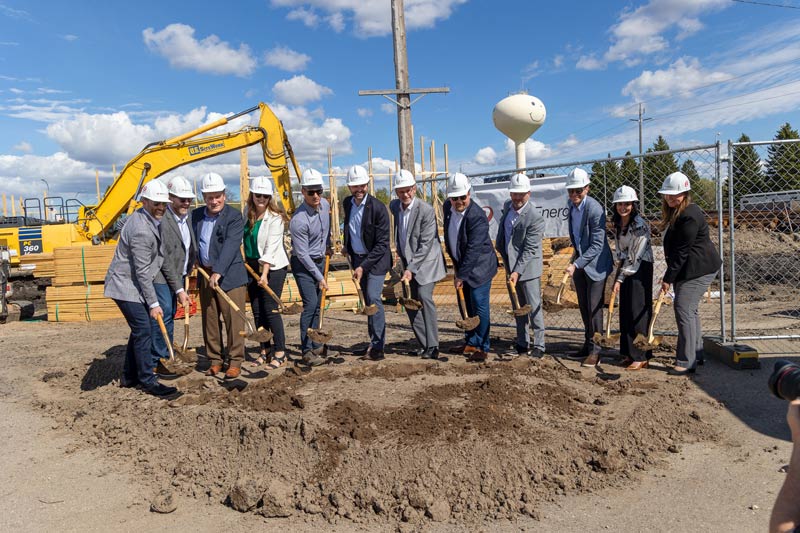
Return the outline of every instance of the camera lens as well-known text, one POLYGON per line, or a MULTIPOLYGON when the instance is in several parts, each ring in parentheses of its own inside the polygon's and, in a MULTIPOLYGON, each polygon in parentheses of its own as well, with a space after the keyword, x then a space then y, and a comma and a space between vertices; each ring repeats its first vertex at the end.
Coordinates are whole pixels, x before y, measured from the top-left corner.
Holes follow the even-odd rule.
POLYGON ((768 385, 771 392, 777 397, 789 401, 793 400, 800 396, 800 366, 789 361, 785 360, 776 360, 773 372, 769 378, 768 385))

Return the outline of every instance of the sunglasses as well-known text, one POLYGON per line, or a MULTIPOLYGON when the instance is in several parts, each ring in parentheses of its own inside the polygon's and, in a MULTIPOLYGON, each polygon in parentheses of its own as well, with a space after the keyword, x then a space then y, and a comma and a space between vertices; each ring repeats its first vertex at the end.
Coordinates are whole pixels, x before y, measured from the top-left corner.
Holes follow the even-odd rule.
POLYGON ((310 196, 314 196, 318 195, 321 196, 323 192, 322 190, 305 190, 304 193, 310 196))
POLYGON ((456 201, 464 201, 467 199, 467 195, 464 195, 456 197, 451 197, 451 200, 456 201))
POLYGON ((254 198, 260 198, 258 199, 266 198, 270 198, 270 195, 267 194, 253 193, 254 198))
POLYGON ((568 188, 567 191, 569 195, 578 194, 580 194, 583 190, 583 188, 568 188))

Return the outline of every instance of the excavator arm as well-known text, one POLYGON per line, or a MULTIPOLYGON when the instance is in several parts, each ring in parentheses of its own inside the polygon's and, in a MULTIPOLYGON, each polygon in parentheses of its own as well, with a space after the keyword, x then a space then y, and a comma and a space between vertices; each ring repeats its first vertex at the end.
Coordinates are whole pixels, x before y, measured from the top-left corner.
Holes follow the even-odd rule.
POLYGON ((145 183, 181 166, 257 144, 261 146, 265 163, 271 172, 280 199, 287 212, 291 214, 294 210, 288 163, 290 160, 296 176, 300 175, 296 160, 281 122, 265 103, 216 121, 174 138, 153 143, 147 146, 127 164, 97 206, 83 207, 79 212, 77 231, 85 240, 98 243, 111 237, 115 230, 116 223, 122 214, 132 211, 138 194, 145 183), (237 117, 251 113, 260 109, 260 118, 257 126, 247 126, 235 132, 199 137, 203 133, 224 125, 237 117))

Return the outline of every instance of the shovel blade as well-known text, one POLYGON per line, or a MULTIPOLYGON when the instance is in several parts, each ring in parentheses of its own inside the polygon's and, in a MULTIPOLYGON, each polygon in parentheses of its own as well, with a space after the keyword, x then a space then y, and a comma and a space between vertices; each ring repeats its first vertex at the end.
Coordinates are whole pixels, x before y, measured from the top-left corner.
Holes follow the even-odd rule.
POLYGON ((422 304, 418 301, 410 298, 400 298, 399 303, 407 309, 412 310, 418 310, 422 308, 422 304))
POLYGON ((375 315, 378 311, 378 307, 374 304, 370 304, 372 305, 365 306, 363 309, 363 314, 367 316, 371 316, 375 315))
POLYGON ((532 306, 529 304, 527 304, 523 306, 516 309, 517 310, 512 310, 512 312, 514 316, 523 316, 528 315, 532 310, 532 306))
POLYGON ((594 343, 599 345, 604 348, 615 348, 621 336, 617 334, 613 334, 608 336, 603 335, 599 332, 595 332, 593 338, 594 343))
POLYGON ((280 312, 286 315, 293 315, 301 313, 303 309, 302 305, 294 303, 287 306, 286 305, 282 306, 280 312))
POLYGON ((476 316, 468 317, 461 320, 456 321, 455 325, 460 329, 467 331, 470 331, 478 327, 480 322, 480 318, 476 316))
POLYGON ((270 341, 273 337, 273 333, 260 326, 255 332, 247 336, 248 339, 252 341, 262 343, 270 341))
POLYGON ((315 343, 327 344, 332 337, 332 332, 327 330, 307 328, 307 333, 315 343))
POLYGON ((663 336, 655 336, 651 339, 644 335, 638 334, 633 342, 634 346, 640 350, 644 351, 648 351, 655 350, 659 348, 663 340, 663 336))

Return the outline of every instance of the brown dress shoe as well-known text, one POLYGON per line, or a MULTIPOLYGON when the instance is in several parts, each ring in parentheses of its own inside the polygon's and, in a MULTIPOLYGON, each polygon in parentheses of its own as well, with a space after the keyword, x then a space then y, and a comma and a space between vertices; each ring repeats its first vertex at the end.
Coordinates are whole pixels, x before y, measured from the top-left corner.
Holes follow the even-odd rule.
POLYGON ((627 366, 626 369, 628 371, 634 371, 643 369, 648 367, 648 361, 644 360, 646 361, 634 361, 627 366))
POLYGON ((581 364, 582 367, 592 367, 596 366, 599 362, 600 358, 599 359, 599 354, 590 354, 585 358, 581 364))
POLYGON ((211 365, 205 373, 206 376, 214 376, 222 371, 222 365, 211 365))
POLYGON ((488 356, 486 352, 480 350, 474 349, 468 357, 468 361, 471 362, 481 363, 486 361, 488 356))
POLYGON ((225 374, 225 379, 234 379, 240 376, 242 370, 238 367, 229 367, 225 374))
POLYGON ((457 354, 468 355, 477 352, 478 350, 476 347, 468 345, 463 345, 448 349, 451 354, 457 354))

